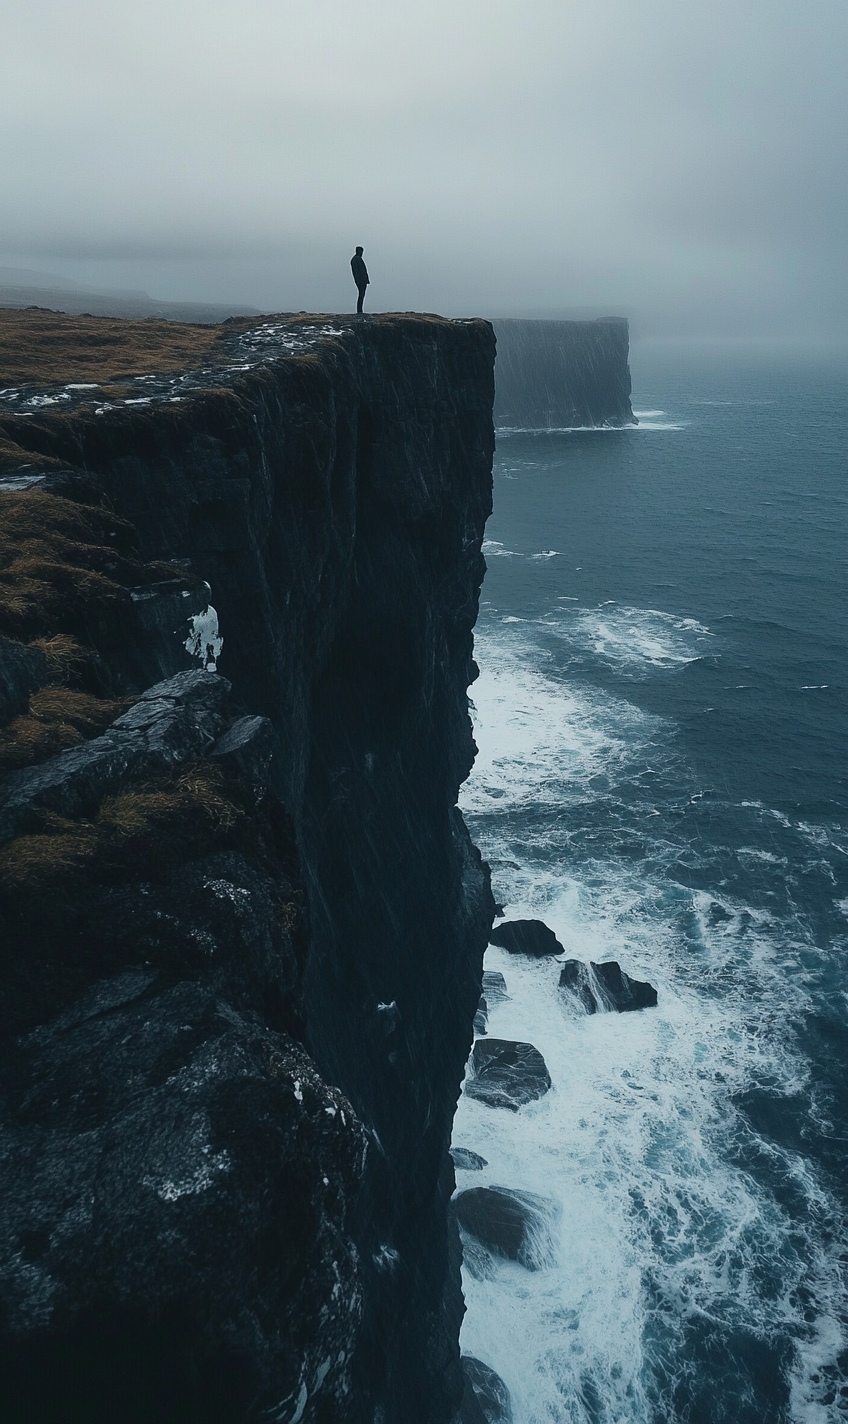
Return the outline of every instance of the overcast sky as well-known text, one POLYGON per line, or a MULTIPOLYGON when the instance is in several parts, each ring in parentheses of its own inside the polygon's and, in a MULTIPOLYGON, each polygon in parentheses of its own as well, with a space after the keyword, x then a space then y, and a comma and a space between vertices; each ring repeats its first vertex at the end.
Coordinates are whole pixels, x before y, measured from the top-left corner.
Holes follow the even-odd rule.
POLYGON ((0 0, 0 265, 39 268, 94 285, 143 288, 158 298, 245 302, 267 309, 344 310, 355 296, 348 265, 355 243, 364 245, 374 310, 417 309, 490 315, 629 314, 638 334, 848 336, 848 0, 418 0, 144 0, 0 0))

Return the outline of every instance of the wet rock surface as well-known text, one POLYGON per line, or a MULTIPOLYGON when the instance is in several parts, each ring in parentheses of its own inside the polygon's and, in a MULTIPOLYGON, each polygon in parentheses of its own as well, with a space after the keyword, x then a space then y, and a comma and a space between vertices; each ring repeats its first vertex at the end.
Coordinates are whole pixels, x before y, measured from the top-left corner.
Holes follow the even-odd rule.
POLYGON ((610 1011, 625 1012, 657 1006, 657 991, 649 982, 631 979, 615 961, 585 964, 576 960, 567 960, 563 966, 559 981, 560 987, 573 993, 588 1013, 610 1011))
POLYGON ((451 1155, 457 1169, 478 1171, 488 1165, 487 1159, 469 1149, 458 1147, 452 1147, 451 1155))
POLYGON ((531 1044, 491 1038, 475 1041, 471 1059, 471 1072, 464 1086, 465 1094, 490 1106, 516 1111, 523 1105, 541 1098, 551 1088, 551 1079, 541 1053, 531 1044))
POLYGON ((558 955, 564 953, 563 947, 549 927, 539 920, 533 919, 521 919, 507 922, 494 926, 490 934, 490 942, 513 954, 521 954, 538 958, 558 955))
POLYGON ((477 1011, 474 1017, 473 1025, 475 1033, 481 1035, 485 1035, 487 1031, 488 1015, 488 1004, 484 995, 481 995, 479 1002, 477 1011))
POLYGON ((495 1255, 517 1261, 528 1269, 540 1269, 550 1260, 553 1247, 550 1227, 557 1216, 556 1203, 535 1194, 500 1186, 464 1189, 455 1199, 455 1211, 461 1227, 495 1255))
POLYGON ((494 1005, 507 1000, 509 996, 504 975, 498 971, 484 970, 482 978, 482 989, 488 1005, 494 1005))
POLYGON ((473 1393, 487 1424, 512 1424, 513 1414, 509 1391, 501 1378, 493 1369, 471 1355, 462 1355, 462 1368, 466 1383, 473 1393))
POLYGON ((168 770, 211 749, 226 725, 220 709, 230 690, 230 683, 214 674, 199 671, 180 674, 147 690, 133 708, 115 721, 108 732, 39 765, 11 773, 0 790, 0 841, 8 840, 50 812, 66 817, 78 816, 97 807, 105 795, 115 793, 132 780, 168 770))
POLYGON ((52 1025, 31 1033, 20 1048, 0 1151, 0 1287, 4 1324, 0 1342, 0 1391, 7 1420, 64 1420, 104 1424, 115 1417, 151 1424, 154 1419, 229 1422, 292 1401, 320 1379, 324 1397, 344 1409, 362 1304, 350 1216, 362 1177, 364 1136, 345 1100, 323 1082, 301 1047, 222 1003, 213 986, 191 981, 168 985, 159 974, 137 970, 96 986, 52 1025))

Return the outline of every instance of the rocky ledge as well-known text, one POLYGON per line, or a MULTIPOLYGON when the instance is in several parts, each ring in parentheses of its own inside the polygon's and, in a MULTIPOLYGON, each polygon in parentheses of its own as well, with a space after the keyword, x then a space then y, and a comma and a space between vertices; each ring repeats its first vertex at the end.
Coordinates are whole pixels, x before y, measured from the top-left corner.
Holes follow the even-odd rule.
POLYGON ((9 1421, 236 1422, 438 1424, 473 1416, 482 1383, 462 1372, 457 1339, 462 1310, 449 1135, 479 999, 482 956, 494 912, 487 875, 455 805, 474 753, 467 699, 491 480, 494 339, 487 324, 405 316, 362 319, 277 317, 204 328, 0 312, 0 1015, 4 1029, 0 1051, 0 1389, 9 1421))

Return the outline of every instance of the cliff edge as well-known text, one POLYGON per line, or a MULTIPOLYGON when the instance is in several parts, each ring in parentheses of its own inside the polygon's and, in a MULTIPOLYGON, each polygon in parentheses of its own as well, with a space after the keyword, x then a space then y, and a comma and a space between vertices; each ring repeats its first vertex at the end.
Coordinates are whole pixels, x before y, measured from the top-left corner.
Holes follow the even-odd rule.
POLYGON ((236 319, 216 328, 0 312, 0 836, 2 1145, 0 1152, 0 1379, 8 1420, 319 1421, 449 1424, 462 1406, 458 1245, 446 1209, 455 1182, 448 1147, 494 909, 487 875, 455 804, 475 755, 467 702, 491 483, 494 338, 488 324, 417 316, 236 319))

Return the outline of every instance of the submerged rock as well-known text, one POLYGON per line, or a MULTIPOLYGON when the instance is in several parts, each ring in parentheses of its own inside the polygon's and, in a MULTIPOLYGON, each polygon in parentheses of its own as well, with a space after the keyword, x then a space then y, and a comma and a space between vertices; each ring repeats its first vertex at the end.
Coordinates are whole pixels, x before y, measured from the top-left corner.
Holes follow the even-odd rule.
POLYGON ((466 1081, 464 1090, 466 1095, 479 1100, 493 1107, 503 1107, 515 1112, 522 1106, 543 1096, 551 1088, 551 1080, 543 1056, 534 1046, 526 1043, 491 1038, 476 1041, 471 1058, 471 1075, 466 1081))
POLYGON ((463 1355, 461 1363, 466 1385, 466 1396, 472 1392, 487 1424, 512 1424, 513 1415, 509 1391, 500 1376, 492 1369, 471 1355, 463 1355))
POLYGON ((469 1149, 458 1147, 452 1147, 451 1153, 455 1166, 462 1170, 481 1170, 488 1165, 487 1159, 469 1149))
POLYGON ((657 1006, 657 990, 647 981, 634 980, 624 972, 616 961, 585 964, 577 960, 569 960, 563 965, 559 985, 573 993, 588 1013, 608 1011, 624 1012, 657 1006))
POLYGON ((499 1186, 466 1189, 455 1198, 455 1210, 461 1227, 494 1254, 516 1261, 533 1271, 551 1263, 553 1256, 551 1225, 558 1215, 557 1203, 535 1194, 499 1186))
POLYGON ((490 933, 490 942, 514 954, 523 954, 538 958, 558 955, 564 953, 564 948, 549 927, 539 920, 533 919, 518 919, 495 926, 490 933))

